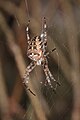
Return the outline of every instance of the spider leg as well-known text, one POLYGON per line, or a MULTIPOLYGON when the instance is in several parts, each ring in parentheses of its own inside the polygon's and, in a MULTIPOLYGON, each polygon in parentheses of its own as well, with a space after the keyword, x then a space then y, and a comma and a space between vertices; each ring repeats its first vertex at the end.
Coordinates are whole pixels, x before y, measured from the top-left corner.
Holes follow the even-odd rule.
POLYGON ((51 83, 50 77, 48 73, 48 66, 46 61, 43 61, 42 65, 44 72, 46 76, 46 79, 45 84, 47 84, 47 82, 52 89, 53 89, 54 93, 56 93, 56 92, 51 83))
POLYGON ((47 52, 45 56, 47 56, 56 50, 56 48, 54 48, 49 52, 47 52))
POLYGON ((52 74, 51 73, 48 67, 48 63, 47 60, 43 62, 42 66, 43 66, 43 69, 46 76, 46 80, 47 80, 47 82, 54 91, 56 90, 58 84, 60 86, 60 83, 56 81, 52 74), (51 80, 53 80, 54 82, 56 82, 56 87, 54 89, 51 83, 51 80), (50 80, 50 79, 52 79, 50 80))
POLYGON ((47 29, 46 18, 44 16, 43 20, 42 31, 41 35, 41 39, 43 43, 42 48, 44 54, 45 54, 47 45, 47 29))
POLYGON ((51 83, 50 76, 49 78, 48 72, 46 68, 44 69, 43 67, 44 71, 44 72, 46 76, 46 83, 48 83, 53 90, 55 94, 56 92, 51 83))
POLYGON ((47 70, 50 77, 56 84, 57 85, 61 86, 59 85, 61 84, 57 81, 56 80, 51 73, 47 65, 47 70))
POLYGON ((23 76, 23 82, 25 86, 26 89, 30 91, 33 95, 35 95, 30 89, 29 87, 28 89, 28 84, 29 76, 30 72, 35 68, 36 64, 36 62, 32 61, 34 62, 31 62, 29 66, 26 68, 25 73, 23 76))
POLYGON ((29 20, 26 28, 26 32, 27 36, 26 34, 27 38, 29 44, 30 39, 29 32, 29 26, 30 20, 29 20))
POLYGON ((46 43, 47 39, 47 29, 46 18, 44 16, 43 23, 43 28, 44 40, 46 43))

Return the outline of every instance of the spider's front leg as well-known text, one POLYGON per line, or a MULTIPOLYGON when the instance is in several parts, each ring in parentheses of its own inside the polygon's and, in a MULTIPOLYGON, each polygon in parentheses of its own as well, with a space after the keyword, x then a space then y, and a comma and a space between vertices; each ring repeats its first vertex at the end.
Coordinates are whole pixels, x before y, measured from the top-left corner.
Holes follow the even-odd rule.
POLYGON ((28 23, 26 29, 26 35, 28 43, 30 42, 29 30, 29 26, 30 20, 28 20, 28 23))
POLYGON ((23 76, 23 82, 27 90, 28 90, 34 95, 35 95, 30 89, 29 87, 28 89, 28 84, 29 76, 30 72, 35 68, 36 64, 36 62, 32 61, 34 62, 31 62, 29 66, 26 68, 25 73, 23 76))
POLYGON ((44 72, 46 76, 46 81, 55 92, 56 89, 58 84, 60 87, 60 83, 56 81, 52 74, 51 73, 48 67, 48 64, 47 59, 43 61, 42 65, 44 72), (56 87, 54 89, 51 83, 51 79, 52 80, 56 83, 56 87))
POLYGON ((43 54, 45 54, 47 45, 47 29, 46 18, 44 16, 43 21, 42 29, 41 38, 42 43, 43 41, 42 46, 43 54))

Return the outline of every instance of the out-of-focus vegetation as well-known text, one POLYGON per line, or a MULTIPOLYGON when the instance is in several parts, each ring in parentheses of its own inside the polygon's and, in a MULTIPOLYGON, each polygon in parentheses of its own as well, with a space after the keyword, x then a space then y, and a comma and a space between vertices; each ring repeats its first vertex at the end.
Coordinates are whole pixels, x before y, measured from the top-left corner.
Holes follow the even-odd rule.
POLYGON ((27 5, 25 5, 25 0, 4 0, 0 0, 0 119, 3 120, 80 120, 80 47, 79 49, 80 43, 80 0, 26 0, 27 1, 27 5), (24 73, 26 66, 31 62, 26 55, 27 43, 26 37, 26 33, 25 29, 27 24, 28 18, 29 16, 31 21, 30 26, 30 35, 33 36, 40 34, 42 26, 42 19, 45 15, 46 18, 48 27, 48 51, 49 51, 55 47, 58 50, 53 52, 48 59, 49 63, 49 67, 52 72, 57 81, 58 79, 61 84, 61 86, 57 88, 56 93, 56 94, 48 87, 50 86, 45 87, 45 86, 40 84, 40 81, 44 81, 45 80, 45 76, 41 67, 36 67, 32 72, 30 75, 29 85, 36 95, 36 97, 31 94, 30 92, 25 90, 22 82, 22 77, 24 73))

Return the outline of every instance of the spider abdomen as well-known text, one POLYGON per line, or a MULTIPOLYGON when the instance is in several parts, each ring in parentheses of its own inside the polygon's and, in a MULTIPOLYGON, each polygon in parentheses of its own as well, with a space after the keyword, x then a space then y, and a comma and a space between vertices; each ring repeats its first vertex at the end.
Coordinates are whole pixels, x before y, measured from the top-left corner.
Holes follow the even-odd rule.
POLYGON ((28 47, 27 54, 30 59, 36 61, 40 61, 41 57, 42 59, 43 54, 42 45, 40 36, 38 36, 34 37, 28 44, 28 47))

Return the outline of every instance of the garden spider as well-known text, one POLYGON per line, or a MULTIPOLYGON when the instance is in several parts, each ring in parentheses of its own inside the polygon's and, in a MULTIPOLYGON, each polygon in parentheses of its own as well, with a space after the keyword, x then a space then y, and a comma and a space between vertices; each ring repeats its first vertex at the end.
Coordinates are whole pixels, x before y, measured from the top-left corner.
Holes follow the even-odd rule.
POLYGON ((25 86, 27 89, 28 90, 34 95, 35 95, 30 89, 29 87, 28 89, 28 84, 29 76, 30 72, 37 66, 35 65, 41 65, 43 68, 46 78, 45 85, 49 84, 48 85, 54 90, 53 85, 52 87, 51 80, 52 80, 57 84, 55 85, 60 85, 59 82, 57 82, 51 73, 48 67, 48 63, 47 58, 48 55, 55 50, 57 49, 55 48, 51 51, 50 52, 46 52, 47 42, 47 28, 45 16, 43 20, 43 25, 42 32, 40 36, 35 36, 35 37, 31 39, 29 35, 29 25, 30 21, 28 21, 28 24, 26 28, 27 38, 28 47, 27 50, 27 55, 32 61, 28 67, 26 68, 25 73, 23 77, 24 82, 25 86))

